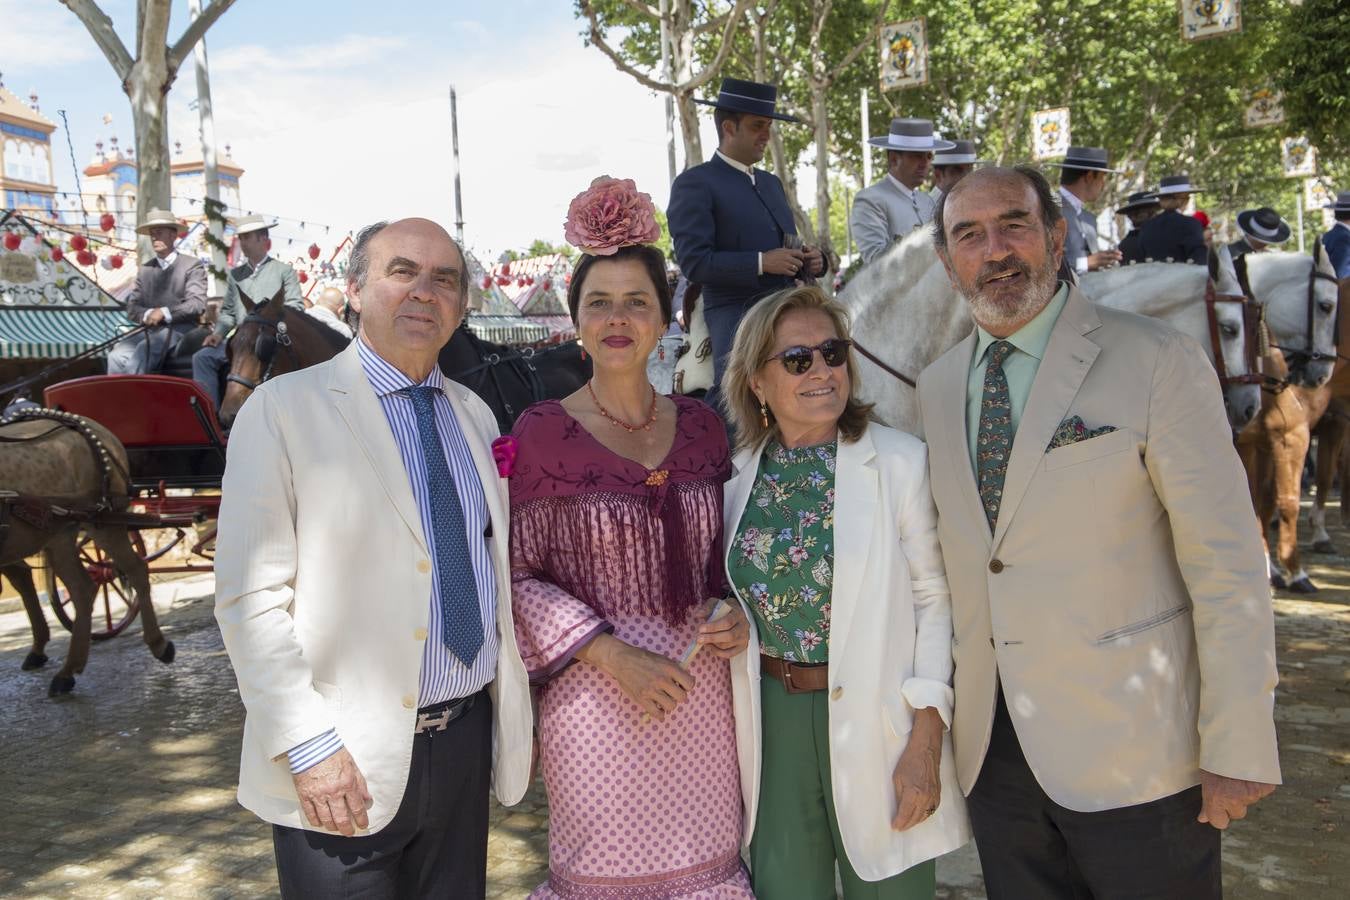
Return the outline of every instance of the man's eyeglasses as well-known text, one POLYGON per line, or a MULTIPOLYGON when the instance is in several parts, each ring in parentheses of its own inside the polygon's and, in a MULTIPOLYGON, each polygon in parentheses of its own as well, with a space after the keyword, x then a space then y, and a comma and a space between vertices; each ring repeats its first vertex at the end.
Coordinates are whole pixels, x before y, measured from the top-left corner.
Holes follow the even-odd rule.
POLYGON ((839 338, 831 338, 814 347, 797 345, 790 347, 781 352, 770 357, 770 359, 779 359, 790 374, 800 375, 809 371, 813 363, 814 355, 818 350, 827 366, 834 368, 841 366, 847 361, 848 351, 851 346, 851 341, 839 338))

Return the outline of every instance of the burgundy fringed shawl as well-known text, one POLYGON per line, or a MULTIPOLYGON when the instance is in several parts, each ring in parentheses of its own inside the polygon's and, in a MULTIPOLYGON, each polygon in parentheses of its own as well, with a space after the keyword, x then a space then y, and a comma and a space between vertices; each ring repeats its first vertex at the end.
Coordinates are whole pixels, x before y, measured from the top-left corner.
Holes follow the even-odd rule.
POLYGON ((527 409, 512 431, 520 445, 510 480, 513 581, 536 579, 550 583, 585 604, 601 618, 617 613, 653 615, 673 625, 686 621, 690 610, 711 597, 724 595, 726 586, 722 558, 722 487, 730 474, 730 457, 723 423, 709 408, 695 399, 673 396, 678 412, 675 440, 666 458, 654 470, 612 452, 594 437, 556 401, 545 401, 527 409))

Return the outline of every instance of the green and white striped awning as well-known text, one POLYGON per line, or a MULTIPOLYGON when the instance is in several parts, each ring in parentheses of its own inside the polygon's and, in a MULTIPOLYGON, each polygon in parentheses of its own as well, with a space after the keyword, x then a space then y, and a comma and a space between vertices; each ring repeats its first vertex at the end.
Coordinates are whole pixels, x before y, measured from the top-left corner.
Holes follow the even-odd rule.
POLYGON ((63 359, 72 357, 105 342, 132 327, 122 309, 95 309, 61 308, 17 309, 0 307, 0 359, 63 359))

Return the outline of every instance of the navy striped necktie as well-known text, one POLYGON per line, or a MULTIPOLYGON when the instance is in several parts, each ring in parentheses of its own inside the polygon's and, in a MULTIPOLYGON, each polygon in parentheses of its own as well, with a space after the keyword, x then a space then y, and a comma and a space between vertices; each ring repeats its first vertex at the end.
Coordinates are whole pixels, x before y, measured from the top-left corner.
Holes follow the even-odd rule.
POLYGON ((427 537, 437 568, 443 640, 448 649, 466 666, 471 666, 483 643, 484 638, 478 593, 468 546, 463 508, 457 487, 449 469, 437 429, 434 404, 436 396, 443 393, 439 388, 425 385, 407 389, 415 411, 417 427, 426 467, 427 483, 433 533, 427 537))

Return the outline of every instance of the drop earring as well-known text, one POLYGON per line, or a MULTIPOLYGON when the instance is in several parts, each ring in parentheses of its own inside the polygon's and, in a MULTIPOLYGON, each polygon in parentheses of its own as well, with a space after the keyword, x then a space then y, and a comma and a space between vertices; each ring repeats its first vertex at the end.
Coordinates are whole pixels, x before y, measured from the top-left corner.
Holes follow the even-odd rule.
POLYGON ((589 359, 583 344, 580 351, 580 357, 583 362, 589 359))
POLYGON ((765 402, 761 399, 760 408, 762 426, 766 429, 770 428, 769 427, 768 409, 765 402))

